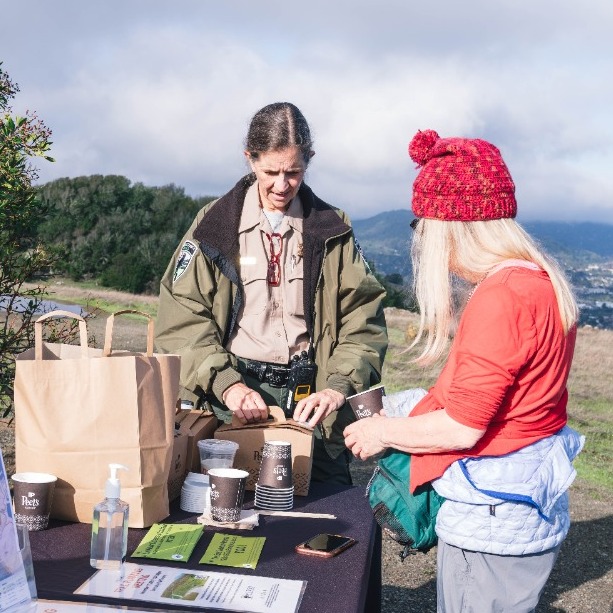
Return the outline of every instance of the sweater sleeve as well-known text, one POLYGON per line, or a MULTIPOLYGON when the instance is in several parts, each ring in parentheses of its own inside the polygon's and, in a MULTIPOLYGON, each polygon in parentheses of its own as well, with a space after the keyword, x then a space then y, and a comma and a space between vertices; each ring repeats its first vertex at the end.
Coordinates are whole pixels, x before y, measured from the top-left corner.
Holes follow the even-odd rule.
POLYGON ((494 283, 480 288, 468 303, 462 316, 450 355, 453 365, 442 404, 453 419, 465 425, 478 429, 486 429, 504 405, 505 397, 514 384, 518 374, 529 362, 536 350, 536 333, 534 319, 529 307, 507 286, 501 283, 494 283))

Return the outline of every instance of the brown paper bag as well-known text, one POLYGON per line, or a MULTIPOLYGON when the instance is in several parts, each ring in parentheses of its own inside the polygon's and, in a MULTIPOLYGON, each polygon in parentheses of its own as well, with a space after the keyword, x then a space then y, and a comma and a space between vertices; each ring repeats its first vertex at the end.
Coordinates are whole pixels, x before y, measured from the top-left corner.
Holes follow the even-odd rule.
POLYGON ((82 317, 65 311, 55 311, 40 317, 35 323, 35 347, 17 356, 15 382, 16 466, 18 471, 44 471, 58 476, 51 515, 55 518, 90 523, 93 506, 104 498, 104 486, 109 474, 108 463, 125 464, 130 470, 121 472, 121 498, 129 504, 129 527, 147 527, 169 515, 167 486, 173 443, 175 405, 178 397, 180 356, 153 354, 153 319, 139 311, 123 310, 108 317, 104 350, 88 348, 86 324, 82 317), (114 316, 130 312, 148 317, 147 352, 111 351, 114 316), (42 343, 42 323, 53 315, 79 319, 80 345, 42 343))

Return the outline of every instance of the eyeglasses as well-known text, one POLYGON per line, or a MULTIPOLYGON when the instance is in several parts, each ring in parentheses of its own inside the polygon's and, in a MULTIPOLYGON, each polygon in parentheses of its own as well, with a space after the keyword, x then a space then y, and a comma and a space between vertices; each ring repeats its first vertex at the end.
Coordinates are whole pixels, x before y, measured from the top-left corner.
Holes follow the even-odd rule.
POLYGON ((420 220, 420 218, 416 218, 411 221, 410 226, 412 230, 415 230, 420 220))
POLYGON ((267 282, 269 286, 280 286, 281 269, 280 258, 282 252, 283 238, 279 233, 273 233, 271 234, 265 233, 269 241, 269 258, 267 276, 267 282))

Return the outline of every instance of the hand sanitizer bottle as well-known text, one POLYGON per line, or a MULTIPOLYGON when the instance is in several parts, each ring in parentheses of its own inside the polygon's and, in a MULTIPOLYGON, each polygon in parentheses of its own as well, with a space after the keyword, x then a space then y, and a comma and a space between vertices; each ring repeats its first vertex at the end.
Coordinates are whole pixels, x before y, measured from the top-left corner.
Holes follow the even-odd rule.
POLYGON ((109 464, 110 476, 106 482, 105 491, 105 499, 94 507, 93 514, 90 561, 91 566, 97 569, 103 569, 120 570, 127 553, 127 541, 129 505, 120 499, 120 482, 116 475, 119 469, 128 470, 126 466, 119 464, 109 464))

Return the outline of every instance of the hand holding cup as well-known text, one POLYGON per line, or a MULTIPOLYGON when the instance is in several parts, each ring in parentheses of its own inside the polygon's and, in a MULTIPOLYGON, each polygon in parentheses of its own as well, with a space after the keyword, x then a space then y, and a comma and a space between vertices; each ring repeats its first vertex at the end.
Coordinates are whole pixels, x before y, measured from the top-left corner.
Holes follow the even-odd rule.
POLYGON ((347 401, 350 405, 357 419, 363 419, 369 417, 376 413, 379 414, 383 408, 383 401, 382 399, 385 394, 385 390, 383 385, 379 385, 354 395, 347 397, 347 401))

